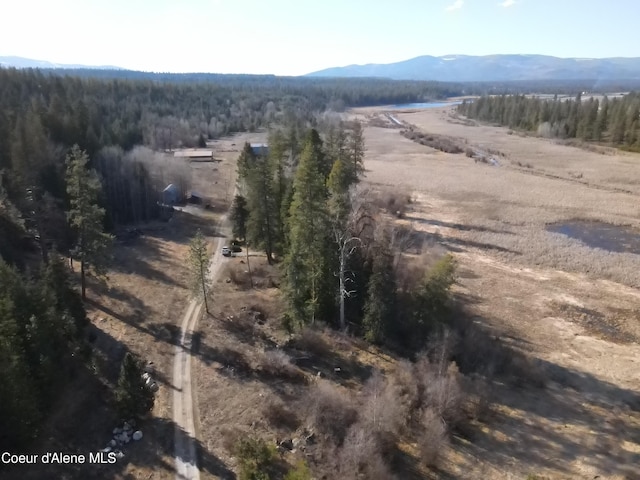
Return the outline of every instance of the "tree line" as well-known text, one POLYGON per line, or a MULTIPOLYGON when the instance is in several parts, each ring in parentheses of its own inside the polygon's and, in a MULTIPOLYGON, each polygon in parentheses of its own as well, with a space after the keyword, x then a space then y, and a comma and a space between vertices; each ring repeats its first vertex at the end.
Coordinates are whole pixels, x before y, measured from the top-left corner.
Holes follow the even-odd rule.
MULTIPOLYGON (((83 302, 86 298, 86 276, 90 269, 95 276, 101 277, 106 272, 112 236, 104 232, 104 209, 97 204, 102 187, 97 172, 88 167, 89 157, 75 144, 66 158, 65 186, 70 205, 66 214, 72 240, 69 250, 72 271, 74 259, 80 263, 80 293, 78 293, 65 258, 54 248, 43 247, 37 257, 27 256, 21 270, 0 259, 0 380, 3 384, 0 394, 0 447, 7 450, 27 447, 39 435, 41 425, 69 382, 91 363, 92 355, 90 346, 91 336, 85 329, 89 324, 83 302)), ((139 418, 153 407, 154 391, 144 382, 142 361, 130 353, 125 353, 117 385, 113 390, 113 403, 118 414, 127 419, 139 418)))
POLYGON ((579 93, 574 99, 562 100, 558 98, 546 99, 521 95, 499 96, 486 96, 470 101, 464 101, 458 108, 458 112, 468 117, 507 126, 511 128, 532 132, 548 137, 600 142, 635 151, 640 151, 640 93, 632 92, 620 97, 610 98, 606 96, 601 99, 592 97, 585 101, 579 93))
POLYGON ((328 109, 339 110, 348 106, 419 101, 461 93, 459 86, 429 82, 399 82, 377 79, 301 79, 243 75, 183 75, 96 71, 88 72, 0 69, 0 194, 8 206, 0 217, 0 256, 10 263, 20 264, 22 236, 37 237, 67 253, 72 239, 65 217, 70 202, 64 187, 65 155, 74 144, 88 154, 90 167, 97 171, 104 187, 99 197, 100 206, 105 209, 105 226, 111 230, 118 225, 158 218, 162 212, 158 205, 162 191, 170 182, 179 185, 183 192, 189 188, 190 175, 187 166, 174 162, 171 151, 176 148, 206 145, 206 141, 232 132, 251 131, 274 124, 301 125, 315 122, 317 113, 328 109))
POLYGON ((364 168, 365 146, 362 125, 358 122, 339 122, 325 125, 322 132, 312 128, 305 131, 275 130, 270 133, 268 154, 256 154, 247 143, 238 159, 239 194, 235 197, 231 214, 234 237, 246 240, 250 247, 263 249, 269 263, 279 263, 283 274, 282 290, 288 303, 288 311, 282 320, 288 329, 321 322, 364 336, 367 340, 416 351, 423 347, 429 332, 446 320, 449 306, 449 289, 455 279, 455 261, 447 255, 426 273, 412 271, 404 253, 409 233, 400 229, 376 207, 374 195, 359 184, 364 168))

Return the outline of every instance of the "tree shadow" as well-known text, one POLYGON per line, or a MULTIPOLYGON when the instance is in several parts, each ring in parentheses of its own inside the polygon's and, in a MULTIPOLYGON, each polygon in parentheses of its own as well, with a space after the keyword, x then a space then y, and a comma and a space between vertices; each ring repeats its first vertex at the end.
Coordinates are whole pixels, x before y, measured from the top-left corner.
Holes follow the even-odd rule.
POLYGON ((463 373, 484 376, 487 382, 490 399, 496 407, 492 409, 486 428, 469 428, 471 443, 454 440, 454 447, 500 469, 513 464, 513 458, 535 470, 551 469, 566 475, 574 474, 569 466, 579 462, 590 466, 602 474, 635 477, 640 460, 640 452, 627 446, 640 444, 640 392, 620 387, 586 372, 525 354, 531 347, 528 343, 514 335, 493 336, 480 316, 470 316, 453 326, 460 340, 452 356, 463 373))
POLYGON ((463 252, 469 248, 476 248, 482 250, 492 250, 504 253, 509 253, 515 255, 522 255, 522 252, 499 246, 499 245, 454 237, 445 236, 438 232, 428 232, 421 231, 416 232, 421 241, 427 244, 440 244, 450 251, 455 252, 463 252))
POLYGON ((136 245, 122 247, 114 249, 111 265, 111 269, 117 272, 128 274, 134 274, 169 285, 176 286, 184 286, 172 274, 172 267, 177 266, 176 262, 171 260, 171 255, 165 252, 157 239, 145 235, 139 239, 136 245), (167 266, 167 271, 156 268, 152 265, 153 261, 167 266))
POLYGON ((312 377, 321 377, 344 386, 353 386, 354 383, 361 384, 367 381, 373 373, 373 367, 365 365, 356 359, 349 357, 347 358, 332 350, 328 350, 322 353, 303 351, 291 346, 283 348, 291 356, 293 364, 312 377))
MULTIPOLYGON (((154 238, 173 241, 182 244, 188 244, 194 236, 199 229, 205 237, 225 237, 224 233, 220 230, 218 221, 211 216, 211 212, 218 212, 218 209, 205 210, 204 208, 191 206, 188 210, 176 211, 171 221, 159 228, 142 228, 145 237, 154 238)), ((222 210, 226 211, 226 207, 222 210)))
POLYGON ((427 219, 420 217, 406 215, 403 219, 413 222, 429 225, 445 228, 449 228, 466 232, 477 232, 501 234, 514 235, 514 233, 510 231, 493 229, 488 227, 473 225, 468 225, 457 223, 446 222, 433 219, 427 219))
POLYGON ((140 324, 145 320, 141 320, 142 316, 139 312, 135 312, 131 315, 123 315, 91 298, 87 298, 86 303, 96 309, 142 332, 151 336, 159 341, 175 344, 175 333, 174 329, 179 327, 166 323, 158 324, 153 323, 148 327, 140 324), (158 325, 162 326, 166 330, 162 331, 158 325), (165 332, 170 329, 170 334, 165 332))

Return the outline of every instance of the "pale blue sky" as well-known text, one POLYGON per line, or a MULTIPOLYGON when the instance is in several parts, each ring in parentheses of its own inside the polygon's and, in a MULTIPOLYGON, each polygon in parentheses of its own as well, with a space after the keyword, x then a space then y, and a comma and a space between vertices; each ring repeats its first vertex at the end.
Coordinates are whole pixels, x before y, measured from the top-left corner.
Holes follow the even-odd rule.
POLYGON ((282 75, 299 75, 324 68, 359 63, 387 63, 424 55, 522 53, 577 57, 640 56, 640 0, 273 0, 0 0, 0 55, 14 55, 56 62, 119 66, 139 70, 180 72, 271 73, 282 75))

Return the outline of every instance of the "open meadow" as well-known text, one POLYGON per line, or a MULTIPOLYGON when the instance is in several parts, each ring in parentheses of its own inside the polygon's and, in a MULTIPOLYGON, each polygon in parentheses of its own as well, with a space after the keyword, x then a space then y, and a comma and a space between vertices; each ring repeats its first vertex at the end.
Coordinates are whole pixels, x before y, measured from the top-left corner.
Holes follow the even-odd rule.
POLYGON ((640 251, 619 253, 591 247, 564 235, 547 231, 548 224, 578 219, 626 226, 640 236, 640 155, 560 144, 554 140, 521 136, 505 128, 483 125, 457 117, 450 107, 392 113, 407 129, 410 125, 418 133, 452 136, 464 151, 483 152, 484 162, 461 153, 448 154, 402 137, 399 126, 386 122, 380 109, 356 109, 350 113, 366 122, 366 182, 375 190, 386 191, 409 200, 399 222, 413 226, 427 246, 441 244, 454 254, 459 263, 459 277, 455 290, 462 309, 480 327, 531 358, 544 388, 508 388, 500 384, 493 385, 493 418, 468 440, 454 441, 443 471, 455 478, 567 478, 640 479, 640 382, 638 375, 640 355, 640 251))

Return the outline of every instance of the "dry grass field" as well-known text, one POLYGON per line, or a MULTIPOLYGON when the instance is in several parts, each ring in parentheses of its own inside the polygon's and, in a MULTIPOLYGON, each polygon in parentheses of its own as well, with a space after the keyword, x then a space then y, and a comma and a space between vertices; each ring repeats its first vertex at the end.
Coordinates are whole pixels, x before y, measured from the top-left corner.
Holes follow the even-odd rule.
MULTIPOLYGON (((505 128, 480 125, 456 118, 445 108, 402 113, 394 112, 394 116, 426 133, 456 136, 462 145, 485 151, 491 149, 500 165, 491 166, 466 157, 439 152, 406 139, 395 129, 370 126, 366 128, 366 181, 375 188, 410 196, 414 200, 401 221, 421 232, 427 245, 443 244, 459 261, 461 275, 455 290, 462 306, 476 322, 506 343, 530 355, 546 378, 545 389, 514 388, 495 384, 493 418, 476 432, 472 441, 454 440, 440 478, 564 478, 640 479, 640 381, 638 375, 640 348, 640 255, 593 249, 562 235, 545 231, 546 224, 570 219, 586 219, 640 227, 640 156, 624 153, 605 155, 559 144, 551 140, 514 135, 505 128)), ((352 113, 369 122, 380 114, 376 109, 359 109, 352 113)))

